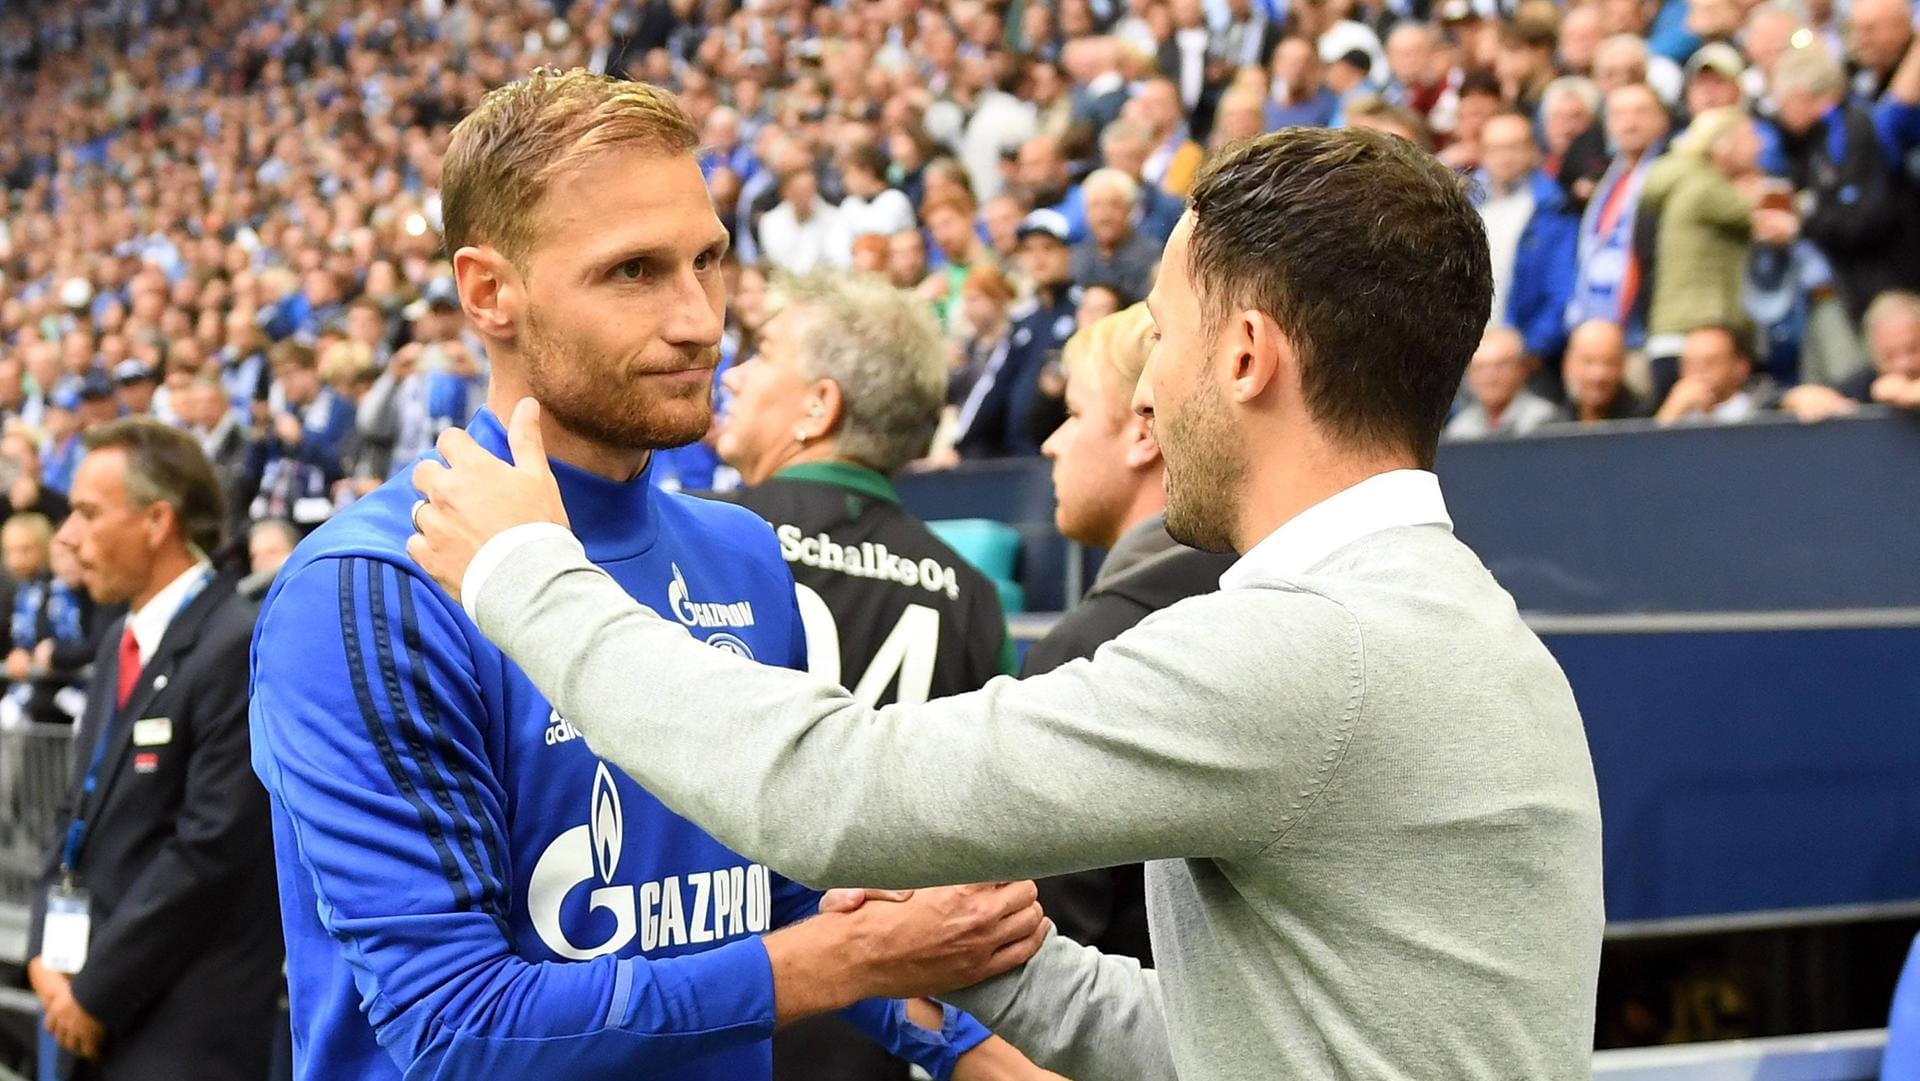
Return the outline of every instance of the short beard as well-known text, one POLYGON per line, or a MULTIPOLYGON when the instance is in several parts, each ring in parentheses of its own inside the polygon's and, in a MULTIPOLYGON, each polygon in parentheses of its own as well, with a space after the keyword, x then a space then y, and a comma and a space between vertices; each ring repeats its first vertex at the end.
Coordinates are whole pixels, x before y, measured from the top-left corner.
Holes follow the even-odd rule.
POLYGON ((1197 388, 1177 412, 1158 420, 1158 438, 1166 464, 1165 479, 1167 498, 1164 527, 1174 540, 1199 550, 1216 553, 1232 553, 1246 468, 1244 442, 1227 408, 1223 389, 1203 375, 1197 388))
POLYGON ((621 451, 655 450, 685 446, 705 436, 712 422, 711 383, 670 397, 650 397, 612 382, 618 375, 592 363, 560 336, 551 333, 536 314, 530 310, 522 330, 519 353, 531 394, 557 424, 585 440, 621 451))

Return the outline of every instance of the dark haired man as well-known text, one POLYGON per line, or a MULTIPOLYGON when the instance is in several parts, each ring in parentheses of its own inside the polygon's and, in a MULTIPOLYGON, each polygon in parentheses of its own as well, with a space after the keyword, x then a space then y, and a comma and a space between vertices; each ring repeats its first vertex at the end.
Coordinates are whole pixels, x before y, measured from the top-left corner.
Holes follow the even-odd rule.
POLYGON ((250 770, 246 704, 248 646, 255 610, 207 560, 219 547, 224 511, 218 482, 195 437, 147 417, 109 422, 90 431, 72 490, 72 512, 55 539, 76 551, 86 590, 99 605, 127 604, 130 613, 103 634, 88 705, 76 729, 76 762, 64 808, 67 821, 49 856, 33 908, 28 976, 45 1012, 45 1026, 74 1076, 158 1081, 188 1076, 216 1081, 252 1081, 266 1073, 282 959, 266 797, 250 770))
POLYGON ((1665 424, 1687 421, 1714 423, 1735 423, 1748 420, 1777 404, 1778 392, 1765 379, 1754 380, 1754 354, 1744 329, 1717 323, 1695 329, 1686 335, 1679 361, 1679 378, 1653 419, 1665 424))
POLYGON ((415 477, 430 500, 409 548, 596 746, 719 836, 812 880, 904 886, 1063 871, 1147 859, 1157 976, 1054 937, 1020 973, 959 996, 1044 1066, 1072 1076, 1220 1081, 1251 1076, 1573 1077, 1587 1071, 1601 930, 1599 807, 1579 713, 1562 672, 1472 551, 1454 538, 1433 466, 1440 429, 1490 310, 1490 259, 1476 214, 1455 177, 1405 141, 1371 132, 1294 128, 1234 145, 1200 176, 1149 300, 1158 339, 1132 403, 1150 422, 1167 466, 1166 529, 1177 541, 1241 555, 1216 592, 1161 611, 1081 663, 925 705, 868 709, 826 681, 714 655, 635 602, 582 557, 538 450, 537 408, 519 407, 520 456, 509 467, 456 435, 442 440, 451 466, 423 465, 415 477))

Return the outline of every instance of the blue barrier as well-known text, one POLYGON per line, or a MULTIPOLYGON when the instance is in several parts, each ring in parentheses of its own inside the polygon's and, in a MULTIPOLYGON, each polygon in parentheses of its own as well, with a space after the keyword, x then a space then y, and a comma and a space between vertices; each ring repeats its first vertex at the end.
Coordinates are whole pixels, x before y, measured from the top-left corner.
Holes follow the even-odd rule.
POLYGON ((1643 920, 1920 899, 1920 663, 1920 612, 1910 625, 1864 628, 1563 633, 1542 619, 1537 628, 1566 671, 1582 708, 1601 795, 1608 919, 1643 920))
POLYGON ((1727 1041, 1678 1046, 1601 1051, 1594 1056, 1593 1081, 1877 1081, 1887 1034, 1883 1029, 1813 1035, 1727 1041))
POLYGON ((1920 606, 1920 571, 1911 546, 1920 533, 1920 418, 1881 412, 1812 426, 1785 419, 1736 426, 1659 428, 1644 424, 1599 434, 1583 427, 1521 440, 1462 442, 1443 446, 1438 467, 1456 528, 1526 611, 1553 613, 1712 612, 1920 606))

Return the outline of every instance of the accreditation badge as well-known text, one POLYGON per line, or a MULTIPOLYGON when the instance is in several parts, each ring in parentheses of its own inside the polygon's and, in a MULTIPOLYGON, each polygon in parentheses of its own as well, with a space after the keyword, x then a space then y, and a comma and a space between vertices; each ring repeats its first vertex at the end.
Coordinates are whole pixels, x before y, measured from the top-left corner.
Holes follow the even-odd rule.
POLYGON ((90 900, 85 890, 65 883, 52 886, 48 896, 40 954, 42 964, 56 972, 71 975, 80 972, 86 958, 90 935, 90 900))

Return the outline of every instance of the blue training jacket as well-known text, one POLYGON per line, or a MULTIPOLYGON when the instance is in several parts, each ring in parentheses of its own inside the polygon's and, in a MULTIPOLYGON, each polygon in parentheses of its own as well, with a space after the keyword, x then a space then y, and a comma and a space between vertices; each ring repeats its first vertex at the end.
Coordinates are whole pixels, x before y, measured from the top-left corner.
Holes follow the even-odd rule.
MULTIPOLYGON (((270 793, 287 951, 296 1076, 304 1081, 543 1077, 746 1081, 771 1075, 772 973, 760 934, 813 914, 819 895, 731 852, 601 759, 404 552, 416 491, 402 475, 324 525, 295 551, 268 597, 253 642, 251 722, 254 767, 270 793)), ((791 580, 770 528, 743 508, 659 491, 646 476, 618 485, 555 462, 569 516, 590 557, 634 595, 715 646, 789 668, 804 666, 805 648, 791 580)), ((988 1036, 974 1020, 949 1008, 941 1034, 907 1024, 900 1002, 863 1002, 844 1016, 881 1044, 945 1078, 955 1058, 988 1036)), ((468 429, 488 451, 507 457, 503 426, 483 411, 468 429)))

